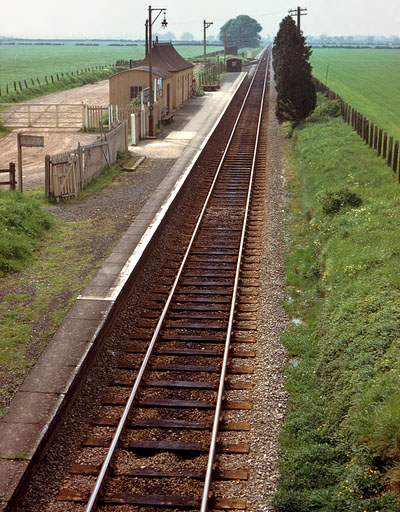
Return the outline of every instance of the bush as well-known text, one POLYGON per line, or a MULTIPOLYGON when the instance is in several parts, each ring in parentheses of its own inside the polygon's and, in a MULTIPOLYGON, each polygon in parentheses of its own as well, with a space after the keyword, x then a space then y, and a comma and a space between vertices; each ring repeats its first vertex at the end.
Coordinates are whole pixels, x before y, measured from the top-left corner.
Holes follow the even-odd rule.
POLYGON ((53 218, 51 214, 43 209, 37 201, 18 192, 0 192, 0 276, 18 270, 27 259, 32 256, 34 248, 37 246, 45 230, 49 229, 53 222, 53 218))
POLYGON ((317 96, 317 106, 308 118, 307 120, 312 122, 316 122, 325 121, 334 118, 340 117, 341 113, 341 106, 339 100, 328 100, 326 97, 319 93, 317 96))
POLYGON ((332 192, 327 190, 325 192, 320 198, 320 202, 322 206, 322 212, 326 215, 335 215, 341 210, 347 207, 356 208, 362 205, 362 199, 356 193, 351 191, 347 187, 336 192, 332 192))

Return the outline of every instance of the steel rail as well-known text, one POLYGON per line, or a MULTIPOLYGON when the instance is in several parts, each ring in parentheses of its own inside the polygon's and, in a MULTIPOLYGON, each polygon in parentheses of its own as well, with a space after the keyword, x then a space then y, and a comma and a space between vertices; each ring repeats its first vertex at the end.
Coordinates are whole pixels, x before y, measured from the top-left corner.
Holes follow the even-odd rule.
MULTIPOLYGON (((246 228, 249 212, 252 188, 254 177, 254 172, 261 128, 261 123, 264 110, 264 103, 267 81, 269 61, 269 54, 268 54, 261 101, 261 106, 259 116, 252 164, 249 181, 250 185, 248 191, 245 212, 242 225, 242 230, 239 249, 239 255, 236 267, 236 271, 227 331, 224 349, 224 353, 216 406, 210 444, 207 467, 203 490, 200 512, 207 512, 208 508, 209 496, 218 434, 219 430, 220 416, 222 408, 223 395, 228 362, 232 331, 236 305, 237 295, 239 284, 240 270, 245 239, 246 228)), ((254 79, 261 64, 261 60, 254 75, 254 79)))
MULTIPOLYGON (((130 410, 135 399, 145 371, 157 339, 159 335, 173 297, 198 231, 217 180, 232 141, 235 132, 247 101, 257 73, 256 71, 253 76, 247 92, 233 128, 230 137, 223 153, 211 186, 198 219, 191 238, 164 307, 145 355, 122 415, 108 451, 85 509, 85 512, 93 512, 95 508, 99 495, 122 433, 124 429, 130 410)), ((257 71, 261 63, 261 59, 257 67, 257 71)))

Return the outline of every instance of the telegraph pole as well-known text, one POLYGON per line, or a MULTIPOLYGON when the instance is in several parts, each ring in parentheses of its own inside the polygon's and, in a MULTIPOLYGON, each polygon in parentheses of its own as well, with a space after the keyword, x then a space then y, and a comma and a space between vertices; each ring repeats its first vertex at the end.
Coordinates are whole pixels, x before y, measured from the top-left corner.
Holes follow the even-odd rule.
POLYGON ((149 52, 149 45, 148 47, 149 39, 149 21, 150 20, 146 19, 145 26, 145 56, 146 58, 149 52))
POLYGON ((153 111, 154 107, 153 84, 152 61, 152 26, 158 18, 163 11, 164 15, 164 19, 161 24, 162 28, 167 28, 167 22, 165 18, 165 8, 153 8, 149 5, 148 12, 148 49, 149 77, 149 135, 150 137, 154 136, 154 116, 153 111), (152 11, 159 11, 156 17, 152 22, 152 11))
POLYGON ((212 22, 208 22, 205 20, 203 21, 204 33, 204 74, 207 80, 207 69, 206 50, 206 30, 214 23, 212 22))
POLYGON ((300 34, 301 29, 300 26, 300 22, 301 16, 306 15, 308 14, 304 11, 307 11, 307 8, 301 8, 299 5, 294 11, 294 9, 289 11, 290 16, 297 16, 297 23, 298 33, 300 34))

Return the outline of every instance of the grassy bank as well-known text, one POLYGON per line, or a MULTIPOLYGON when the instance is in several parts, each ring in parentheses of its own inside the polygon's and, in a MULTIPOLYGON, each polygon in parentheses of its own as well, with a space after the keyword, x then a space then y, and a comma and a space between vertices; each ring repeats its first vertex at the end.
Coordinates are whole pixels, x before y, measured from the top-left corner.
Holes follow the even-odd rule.
MULTIPOLYGON (((0 194, 0 260, 3 270, 0 274, 0 418, 3 414, 11 398, 59 325, 71 304, 104 259, 121 231, 121 223, 126 222, 124 215, 120 219, 114 215, 71 215, 65 219, 56 219, 43 208, 45 203, 39 193, 26 191, 23 195, 9 192, 0 194), (4 226, 4 218, 9 219, 4 226)), ((125 182, 119 164, 106 171, 85 189, 78 199, 70 200, 70 204, 79 203, 97 195, 108 186, 123 186, 125 182)), ((55 211, 63 205, 49 207, 55 211)))
POLYGON ((288 182, 287 226, 290 240, 287 258, 287 309, 293 324, 284 339, 290 359, 286 372, 290 398, 287 417, 281 437, 281 477, 275 505, 278 512, 338 511, 391 512, 400 510, 400 356, 400 239, 399 235, 400 189, 392 173, 341 119, 315 117, 313 122, 308 122, 293 132, 291 147, 293 159, 293 175, 288 182))
POLYGON ((360 49, 313 49, 311 60, 313 67, 313 73, 321 82, 326 83, 326 78, 328 87, 338 94, 347 102, 373 122, 393 136, 396 140, 400 140, 400 130, 398 121, 400 114, 400 103, 398 99, 398 84, 400 80, 400 50, 360 49))

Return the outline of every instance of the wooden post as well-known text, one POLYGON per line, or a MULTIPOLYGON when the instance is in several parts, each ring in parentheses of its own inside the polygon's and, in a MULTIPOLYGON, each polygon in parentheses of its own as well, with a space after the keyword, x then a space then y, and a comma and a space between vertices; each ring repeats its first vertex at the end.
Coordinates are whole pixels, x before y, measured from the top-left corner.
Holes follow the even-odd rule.
POLYGON ((371 121, 370 130, 370 138, 369 145, 371 149, 373 145, 374 124, 373 121, 372 123, 371 121))
POLYGON ((12 162, 9 164, 10 174, 10 190, 15 190, 16 186, 15 173, 15 164, 16 163, 12 162))
POLYGON ((8 96, 9 92, 9 87, 7 82, 6 84, 6 93, 8 96))
POLYGON ((17 91, 17 86, 15 81, 13 82, 14 86, 14 90, 17 91))
POLYGON ((397 140, 394 145, 393 161, 392 168, 393 172, 395 172, 397 171, 397 167, 399 152, 399 143, 397 140))
POLYGON ((20 192, 23 192, 22 171, 22 156, 21 137, 21 133, 20 131, 17 135, 17 144, 18 164, 18 180, 19 188, 20 192))
POLYGON ((378 128, 379 127, 375 126, 374 135, 374 148, 376 151, 377 147, 378 133, 378 128))
POLYGON ((21 81, 18 81, 19 85, 20 91, 22 91, 22 86, 21 81))
POLYGON ((46 75, 45 77, 46 85, 48 85, 48 79, 46 75))
POLYGON ((391 166, 392 162, 393 144, 393 137, 390 137, 389 140, 388 154, 388 158, 387 163, 389 167, 391 166))
POLYGON ((369 141, 369 121, 367 118, 365 121, 364 139, 366 144, 368 145, 369 141))
POLYGON ((24 82, 26 89, 28 89, 29 88, 25 79, 24 82))
POLYGON ((50 155, 46 155, 45 158, 45 196, 48 197, 50 196, 50 155))
POLYGON ((32 85, 35 85, 35 83, 32 77, 31 79, 32 85))
POLYGON ((385 160, 386 159, 387 153, 387 139, 388 137, 386 132, 384 133, 383 148, 382 156, 385 160))
POLYGON ((37 80, 38 85, 40 85, 40 81, 38 77, 37 80))
POLYGON ((382 151, 382 146, 383 130, 381 129, 379 129, 378 142, 378 156, 380 156, 382 151))

